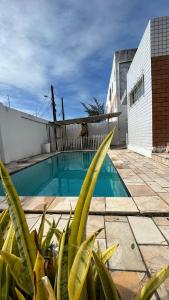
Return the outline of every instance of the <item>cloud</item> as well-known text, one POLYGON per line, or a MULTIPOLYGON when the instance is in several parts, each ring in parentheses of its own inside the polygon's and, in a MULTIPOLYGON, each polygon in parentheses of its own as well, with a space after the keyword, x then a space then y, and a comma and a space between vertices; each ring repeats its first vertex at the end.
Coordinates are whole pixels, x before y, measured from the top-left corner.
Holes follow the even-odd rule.
MULTIPOLYGON (((103 11, 106 9, 102 3, 98 4, 96 0, 84 5, 83 1, 71 1, 66 5, 61 1, 7 1, 0 1, 0 9, 1 13, 0 20, 0 80, 1 88, 4 84, 4 90, 14 92, 14 88, 16 88, 14 95, 19 88, 27 93, 31 93, 37 96, 42 95, 45 90, 49 87, 52 81, 57 82, 63 81, 68 85, 79 86, 73 90, 78 98, 80 85, 78 81, 84 76, 85 69, 83 63, 89 57, 96 51, 104 49, 104 44, 109 35, 111 29, 105 23, 103 11), (102 34, 105 39, 100 39, 102 34)), ((81 88, 81 95, 85 94, 87 97, 88 93, 81 88)), ((15 104, 19 105, 15 99, 15 104)))
MULTIPOLYGON (((144 0, 139 8, 140 2, 136 0, 131 1, 127 0, 105 0, 107 1, 95 0, 86 1, 78 0, 70 0, 66 1, 56 0, 40 0, 36 1, 30 0, 0 0, 0 99, 5 99, 6 95, 10 93, 12 104, 20 109, 24 109, 35 111, 37 106, 39 108, 44 104, 43 96, 50 88, 51 83, 55 84, 57 97, 64 96, 66 108, 69 116, 77 115, 82 113, 80 105, 80 101, 86 99, 88 102, 93 95, 103 98, 106 93, 108 83, 108 79, 111 69, 113 50, 123 47, 131 47, 136 46, 144 30, 147 20, 155 7, 157 13, 161 12, 158 4, 153 3, 157 1, 150 1, 148 6, 145 0, 146 10, 143 15, 144 0)), ((58 107, 60 108, 59 99, 58 100, 58 107)))

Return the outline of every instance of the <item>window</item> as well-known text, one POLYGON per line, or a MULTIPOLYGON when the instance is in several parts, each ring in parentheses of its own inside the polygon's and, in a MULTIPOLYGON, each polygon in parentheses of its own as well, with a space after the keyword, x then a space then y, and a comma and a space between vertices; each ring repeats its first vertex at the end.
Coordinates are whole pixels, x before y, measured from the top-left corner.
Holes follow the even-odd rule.
POLYGON ((143 94, 144 96, 144 76, 142 76, 142 77, 136 84, 130 93, 130 105, 133 105, 143 94))
POLYGON ((111 89, 110 87, 109 99, 109 101, 111 101, 112 95, 111 89))

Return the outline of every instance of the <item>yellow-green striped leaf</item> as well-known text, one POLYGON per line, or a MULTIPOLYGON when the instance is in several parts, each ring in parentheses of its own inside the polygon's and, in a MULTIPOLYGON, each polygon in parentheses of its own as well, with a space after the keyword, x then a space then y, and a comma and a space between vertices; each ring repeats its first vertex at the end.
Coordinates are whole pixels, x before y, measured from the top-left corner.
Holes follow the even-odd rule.
POLYGON ((149 300, 155 292, 165 280, 169 275, 169 265, 161 270, 149 279, 138 294, 136 298, 136 300, 149 300))
POLYGON ((19 198, 14 186, 8 173, 5 167, 2 162, 1 160, 0 163, 0 176, 6 193, 10 216, 13 223, 14 228, 19 251, 21 257, 24 262, 25 268, 27 268, 27 273, 29 274, 30 280, 32 284, 32 291, 33 289, 33 269, 36 257, 36 248, 31 236, 29 232, 28 226, 26 221, 23 209, 19 198))
POLYGON ((0 228, 2 231, 3 233, 4 229, 6 229, 10 219, 9 211, 7 209, 3 211, 0 215, 0 228))
MULTIPOLYGON (((1 243, 5 238, 5 237, 7 234, 7 232, 9 228, 10 218, 9 212, 7 209, 3 211, 0 215, 0 227, 1 243)), ((2 243, 1 246, 2 248, 2 243)))
POLYGON ((96 300, 97 300, 96 295, 95 280, 95 276, 93 268, 91 264, 90 265, 87 277, 87 292, 89 299, 96 300))
POLYGON ((46 206, 45 204, 43 214, 41 218, 41 221, 38 232, 38 241, 40 246, 41 246, 43 237, 44 229, 45 220, 47 208, 47 204, 46 206))
POLYGON ((118 247, 118 244, 114 244, 116 245, 113 245, 107 249, 102 252, 101 253, 101 257, 100 257, 103 263, 106 264, 110 258, 114 255, 118 247))
MULTIPOLYGON (((10 277, 9 268, 2 256, 0 256, 0 299, 7 300, 9 299, 9 283, 10 277)), ((9 229, 8 232, 6 239, 2 248, 2 251, 7 251, 5 252, 11 253, 12 251, 14 236, 15 234, 13 229, 13 225, 11 224, 9 229)))
POLYGON ((113 129, 107 136, 103 142, 100 146, 92 161, 92 162, 88 170, 84 181, 81 189, 77 205, 75 211, 74 217, 72 223, 70 236, 69 243, 69 271, 70 271, 74 258, 78 248, 82 242, 83 241, 85 232, 88 214, 89 209, 91 200, 98 176, 103 163, 107 153, 109 147, 114 134, 115 129, 113 129))
POLYGON ((83 289, 88 272, 92 256, 92 251, 93 249, 96 236, 99 232, 97 232, 82 243, 75 257, 70 273, 68 281, 68 288, 69 296, 70 300, 79 300, 83 289))
POLYGON ((58 266, 57 279, 55 282, 55 296, 57 292, 57 300, 69 300, 68 291, 68 239, 69 229, 70 217, 66 227, 65 231, 63 231, 60 241, 59 249, 58 262, 58 266))
POLYGON ((27 269, 21 258, 18 257, 13 254, 10 254, 6 252, 0 251, 0 254, 5 261, 9 266, 10 272, 12 275, 18 286, 25 292, 29 295, 32 295, 33 293, 33 289, 32 282, 31 282, 29 274, 27 273, 27 269))
POLYGON ((18 300, 25 300, 25 298, 20 291, 16 288, 15 287, 15 291, 18 298, 18 300))
POLYGON ((105 297, 106 300, 119 300, 119 298, 117 290, 115 284, 114 284, 111 276, 108 270, 104 264, 95 252, 93 252, 93 256, 97 271, 102 285, 102 287, 105 297))
POLYGON ((41 279, 42 283, 42 286, 43 298, 37 300, 56 300, 55 295, 49 280, 47 276, 46 276, 41 279))
POLYGON ((42 254, 45 255, 46 250, 49 248, 50 244, 54 234, 55 234, 56 226, 54 220, 53 222, 49 228, 45 238, 42 243, 42 248, 41 246, 42 254))
POLYGON ((42 284, 41 278, 45 276, 44 267, 45 261, 43 257, 41 256, 39 252, 38 253, 36 259, 34 268, 35 280, 34 285, 35 283, 34 294, 34 300, 42 299, 43 298, 42 289, 43 289, 42 284))

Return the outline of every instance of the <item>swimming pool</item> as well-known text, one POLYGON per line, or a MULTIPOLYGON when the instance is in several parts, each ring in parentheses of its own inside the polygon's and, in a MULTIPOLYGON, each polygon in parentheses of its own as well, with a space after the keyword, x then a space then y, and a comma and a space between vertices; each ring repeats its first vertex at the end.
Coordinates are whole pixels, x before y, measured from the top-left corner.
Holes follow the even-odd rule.
MULTIPOLYGON (((14 184, 20 196, 78 196, 88 168, 95 153, 94 151, 79 151, 73 152, 60 153, 52 157, 15 173, 11 175, 14 184)), ((130 195, 112 163, 108 155, 107 155, 98 178, 94 193, 94 196, 99 197, 127 197, 130 195)), ((0 195, 3 195, 3 189, 0 181, 0 195)))

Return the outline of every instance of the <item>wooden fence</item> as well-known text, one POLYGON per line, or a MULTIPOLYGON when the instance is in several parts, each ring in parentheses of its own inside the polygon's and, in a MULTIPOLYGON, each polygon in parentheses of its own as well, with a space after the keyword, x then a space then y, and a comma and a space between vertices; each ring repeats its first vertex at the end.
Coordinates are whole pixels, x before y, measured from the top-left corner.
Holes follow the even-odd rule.
POLYGON ((61 138, 57 139, 57 141, 58 151, 62 151, 77 150, 97 150, 100 145, 104 139, 106 135, 107 134, 103 134, 101 135, 95 135, 80 137, 74 138, 76 137, 65 138, 61 138))

